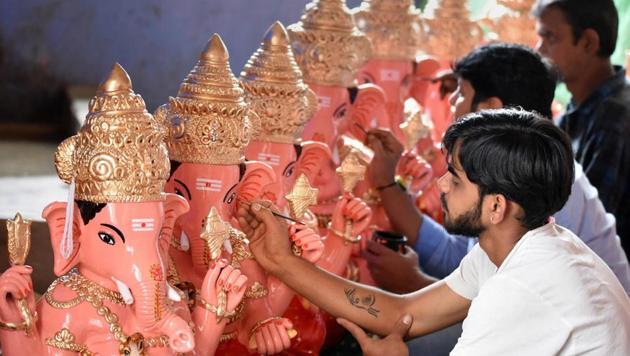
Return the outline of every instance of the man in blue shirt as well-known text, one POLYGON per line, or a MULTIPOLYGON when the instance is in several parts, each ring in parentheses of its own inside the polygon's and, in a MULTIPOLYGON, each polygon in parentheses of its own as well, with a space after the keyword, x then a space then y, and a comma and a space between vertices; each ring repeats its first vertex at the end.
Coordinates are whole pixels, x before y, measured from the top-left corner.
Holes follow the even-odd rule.
POLYGON ((617 231, 627 255, 630 250, 630 87, 625 77, 625 70, 621 67, 611 65, 610 56, 614 53, 617 36, 618 16, 613 0, 538 0, 533 12, 537 19, 537 30, 540 37, 538 51, 551 62, 573 96, 565 114, 560 119, 559 126, 570 136, 576 159, 583 166, 585 174, 598 191, 606 210, 616 217, 617 231))
MULTIPOLYGON (((456 63, 454 71, 458 79, 458 88, 451 98, 456 118, 472 111, 505 107, 517 107, 538 112, 550 118, 555 84, 555 80, 538 54, 522 46, 505 44, 493 44, 476 49, 456 63)), ((381 191, 381 199, 390 220, 398 232, 408 237, 411 245, 419 255, 419 261, 423 271, 434 277, 441 278, 451 273, 474 245, 474 240, 452 235, 429 217, 420 213, 407 196, 398 186, 391 186, 381 191)), ((568 202, 555 216, 556 222, 572 231, 606 262, 618 278, 626 291, 630 294, 630 270, 627 259, 616 234, 614 216, 606 213, 595 189, 589 182, 580 165, 575 163, 575 179, 568 202)), ((397 254, 376 243, 369 243, 364 255, 375 279, 381 287, 399 293, 410 292, 431 283, 432 279, 417 268, 418 259, 409 248, 404 255, 397 254)), ((371 171, 376 186, 385 186, 394 179, 395 167, 403 147, 388 131, 372 130, 369 145, 376 151, 371 171)))

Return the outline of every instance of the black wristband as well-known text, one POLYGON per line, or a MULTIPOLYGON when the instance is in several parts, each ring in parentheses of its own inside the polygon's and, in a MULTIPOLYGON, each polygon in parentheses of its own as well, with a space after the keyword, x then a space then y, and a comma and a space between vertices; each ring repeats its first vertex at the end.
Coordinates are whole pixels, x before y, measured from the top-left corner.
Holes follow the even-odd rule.
POLYGON ((388 184, 376 187, 375 186, 375 190, 379 191, 379 192, 384 190, 390 187, 392 187, 398 185, 398 182, 396 181, 394 181, 388 184))

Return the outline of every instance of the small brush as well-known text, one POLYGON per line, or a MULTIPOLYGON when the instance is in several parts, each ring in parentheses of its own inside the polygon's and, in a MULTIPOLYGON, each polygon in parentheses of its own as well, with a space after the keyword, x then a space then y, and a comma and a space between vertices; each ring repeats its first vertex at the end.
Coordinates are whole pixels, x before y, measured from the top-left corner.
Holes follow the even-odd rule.
MULTIPOLYGON (((301 225, 304 225, 304 223, 300 221, 290 217, 276 212, 270 209, 271 212, 274 216, 288 220, 301 225)), ((247 201, 241 200, 239 200, 240 203, 249 206, 251 206, 251 203, 247 201)))

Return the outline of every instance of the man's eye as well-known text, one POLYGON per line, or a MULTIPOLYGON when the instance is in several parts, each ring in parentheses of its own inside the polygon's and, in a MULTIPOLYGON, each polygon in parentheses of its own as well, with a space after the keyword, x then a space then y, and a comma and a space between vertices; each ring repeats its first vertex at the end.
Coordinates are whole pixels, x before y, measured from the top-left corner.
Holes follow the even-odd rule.
POLYGON ((115 239, 110 235, 104 232, 99 232, 98 235, 101 240, 105 243, 111 245, 115 245, 115 239))

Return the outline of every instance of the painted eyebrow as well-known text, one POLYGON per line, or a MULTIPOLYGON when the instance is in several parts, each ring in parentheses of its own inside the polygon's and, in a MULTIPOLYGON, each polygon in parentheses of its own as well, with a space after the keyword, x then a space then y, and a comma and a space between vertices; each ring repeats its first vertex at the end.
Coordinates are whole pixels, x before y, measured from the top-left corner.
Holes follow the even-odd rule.
POLYGON ((285 168, 283 172, 283 176, 287 171, 288 169, 296 164, 296 161, 293 161, 289 163, 285 168))
POLYGON ((452 164, 450 163, 447 164, 448 170, 449 172, 455 176, 455 177, 460 178, 458 174, 456 172, 452 164))
POLYGON ((223 199, 223 201, 224 203, 232 191, 238 184, 239 183, 235 184, 234 184, 227 192, 223 199))
POLYGON ((124 244, 125 242, 125 238, 122 232, 116 227, 112 225, 108 224, 101 223, 101 225, 109 228, 113 230, 119 235, 123 242, 124 244))
POLYGON ((346 106, 346 103, 342 103, 339 107, 337 107, 333 113, 333 116, 337 115, 340 110, 346 106))
POLYGON ((191 194, 187 186, 181 181, 177 179, 174 179, 175 181, 176 182, 183 186, 183 187, 186 191, 188 195, 188 199, 191 200, 191 194))

